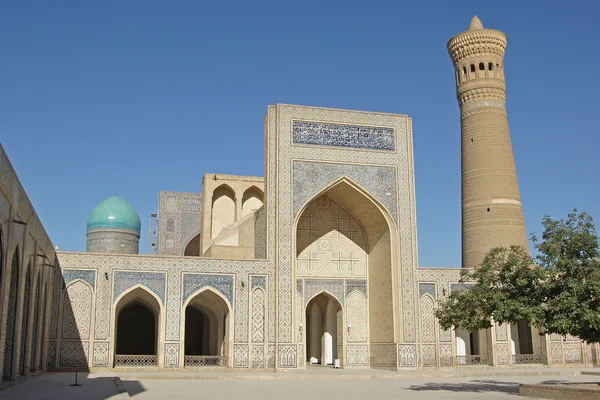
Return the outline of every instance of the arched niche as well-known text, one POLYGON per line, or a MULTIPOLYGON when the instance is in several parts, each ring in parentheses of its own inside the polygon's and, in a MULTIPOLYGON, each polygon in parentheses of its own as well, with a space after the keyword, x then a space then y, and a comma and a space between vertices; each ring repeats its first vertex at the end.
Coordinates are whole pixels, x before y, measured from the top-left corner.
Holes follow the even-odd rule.
POLYGON ((161 319, 161 304, 156 296, 144 287, 138 286, 120 296, 115 306, 114 318, 115 344, 115 364, 120 366, 124 365, 137 366, 156 366, 157 357, 147 357, 159 355, 159 326, 161 319))
MULTIPOLYGON (((398 264, 398 231, 387 209, 366 191, 347 178, 342 178, 317 194, 304 205, 297 217, 295 229, 296 277, 313 276, 323 278, 353 278, 361 277, 367 281, 364 292, 367 299, 368 316, 364 322, 365 326, 352 326, 358 330, 367 332, 369 344, 391 344, 397 341, 400 330, 397 324, 397 319, 400 314, 399 305, 394 301, 397 289, 394 284, 398 278, 393 266, 398 264), (307 273, 305 252, 323 238, 327 239, 323 246, 319 246, 322 252, 325 245, 332 246, 331 256, 317 257, 318 261, 329 265, 318 265, 320 271, 316 274, 314 265, 307 273), (340 219, 331 218, 332 210, 343 216, 346 224, 351 225, 351 229, 340 225, 340 219), (345 243, 346 254, 342 254, 336 244, 345 243), (336 264, 347 265, 342 268, 332 267, 336 264), (364 273, 360 270, 363 262, 364 273)), ((315 263, 315 258, 311 258, 311 262, 315 263)), ((357 333, 360 338, 365 336, 357 333)))
POLYGON ((200 249, 201 237, 200 233, 198 233, 185 245, 184 252, 183 256, 200 256, 200 249))
POLYGON ((14 251, 10 268, 8 295, 8 303, 6 319, 4 356, 3 373, 3 380, 13 380, 15 376, 14 368, 16 348, 16 331, 17 309, 17 302, 19 275, 20 264, 19 253, 19 247, 17 246, 14 251))
POLYGON ((314 364, 329 365, 333 364, 334 360, 343 356, 338 353, 338 346, 343 344, 343 310, 339 301, 332 295, 326 292, 321 292, 310 300, 306 307, 306 354, 307 364, 314 364))
POLYGON ((264 192, 255 186, 252 186, 245 191, 242 198, 242 204, 241 217, 251 214, 255 212, 263 206, 264 200, 264 192))
POLYGON ((233 189, 227 185, 223 184, 214 190, 212 198, 211 223, 211 239, 216 239, 223 229, 232 224, 236 221, 236 216, 235 193, 233 189))
POLYGON ((184 366, 227 366, 230 359, 230 351, 231 347, 229 343, 232 336, 231 331, 231 308, 227 300, 218 293, 210 288, 203 288, 193 295, 184 303, 182 315, 182 324, 184 331, 184 366))

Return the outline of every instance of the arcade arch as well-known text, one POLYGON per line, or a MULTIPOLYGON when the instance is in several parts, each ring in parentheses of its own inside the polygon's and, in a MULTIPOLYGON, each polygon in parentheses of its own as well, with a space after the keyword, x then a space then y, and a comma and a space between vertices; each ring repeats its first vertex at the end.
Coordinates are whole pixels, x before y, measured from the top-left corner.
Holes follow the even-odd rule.
POLYGON ((210 288, 204 288, 191 297, 184 305, 182 314, 184 331, 184 361, 186 367, 201 366, 228 366, 231 347, 230 343, 231 333, 231 309, 226 299, 210 288))
POLYGON ((161 314, 161 306, 156 296, 141 286, 138 286, 121 297, 115 305, 115 366, 121 365, 138 366, 156 366, 159 353, 159 326, 161 314))
POLYGON ((333 364, 335 359, 340 358, 338 352, 338 346, 343 343, 343 309, 339 301, 333 296, 326 292, 322 292, 310 300, 306 307, 306 320, 307 328, 306 343, 307 359, 310 364, 314 364, 329 365, 333 364))
POLYGON ((211 227, 211 239, 215 239, 224 228, 232 224, 236 221, 236 216, 235 193, 228 185, 224 184, 214 190, 212 198, 212 209, 211 216, 212 214, 211 227))
POLYGON ((241 216, 243 217, 250 214, 255 212, 263 206, 263 192, 255 186, 252 186, 245 191, 242 198, 242 203, 241 216))

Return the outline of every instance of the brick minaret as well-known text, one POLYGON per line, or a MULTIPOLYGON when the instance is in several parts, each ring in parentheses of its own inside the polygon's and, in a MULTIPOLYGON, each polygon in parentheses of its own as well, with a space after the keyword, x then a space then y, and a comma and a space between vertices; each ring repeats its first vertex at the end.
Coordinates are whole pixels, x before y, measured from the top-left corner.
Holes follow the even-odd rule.
POLYGON ((498 30, 484 29, 478 17, 474 15, 468 31, 456 35, 446 45, 455 67, 457 91, 457 96, 461 111, 462 151, 462 267, 467 268, 477 267, 487 252, 494 247, 516 245, 528 246, 517 177, 505 105, 506 91, 503 61, 506 48, 506 35, 498 30))

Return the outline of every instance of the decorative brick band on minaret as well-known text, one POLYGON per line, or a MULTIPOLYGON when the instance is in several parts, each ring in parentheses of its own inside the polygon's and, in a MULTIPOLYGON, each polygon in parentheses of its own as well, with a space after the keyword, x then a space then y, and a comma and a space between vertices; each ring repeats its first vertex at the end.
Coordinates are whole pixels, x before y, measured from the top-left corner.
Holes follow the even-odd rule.
POLYGON ((528 244, 505 105, 506 91, 503 61, 506 48, 506 36, 502 31, 484 28, 476 15, 472 20, 468 31, 456 35, 446 44, 455 68, 458 100, 461 110, 462 155, 462 268, 476 268, 490 249, 501 246, 520 245, 527 248, 528 244))

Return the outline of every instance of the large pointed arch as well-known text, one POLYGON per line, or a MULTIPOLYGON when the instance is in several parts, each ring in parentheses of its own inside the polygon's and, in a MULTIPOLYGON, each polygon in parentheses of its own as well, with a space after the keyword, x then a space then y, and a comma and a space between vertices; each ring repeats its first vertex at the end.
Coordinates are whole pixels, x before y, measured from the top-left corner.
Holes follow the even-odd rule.
MULTIPOLYGON (((342 177, 321 190, 303 204, 295 218, 293 228, 294 235, 293 246, 295 279, 305 277, 298 271, 298 229, 301 218, 311 204, 321 198, 327 198, 334 202, 354 218, 365 236, 364 250, 367 256, 367 274, 363 277, 364 285, 361 292, 367 299, 367 307, 368 317, 366 323, 367 340, 370 345, 393 344, 401 340, 401 330, 399 324, 401 312, 401 306, 397 299, 398 295, 399 233, 398 228, 389 210, 377 199, 366 190, 347 177, 342 177)), ((379 363, 377 359, 371 356, 371 366, 379 363)), ((348 279, 353 277, 340 275, 336 277, 348 279)), ((385 366, 387 361, 382 359, 380 364, 385 366)), ((330 276, 322 276, 323 280, 330 276)))

